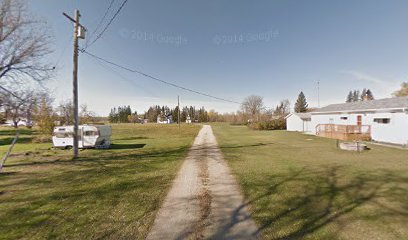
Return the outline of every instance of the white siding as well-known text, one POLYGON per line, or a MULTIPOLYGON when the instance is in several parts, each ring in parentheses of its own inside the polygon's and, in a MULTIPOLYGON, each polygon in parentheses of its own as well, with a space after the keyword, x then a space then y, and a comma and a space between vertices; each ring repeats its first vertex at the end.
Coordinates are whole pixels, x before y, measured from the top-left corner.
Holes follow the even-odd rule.
MULTIPOLYGON (((408 145, 408 114, 404 113, 390 113, 386 115, 388 115, 390 119, 390 123, 384 124, 373 122, 372 125, 372 139, 376 141, 393 143, 400 144, 408 145)), ((384 117, 382 116, 374 116, 377 117, 384 117)))
POLYGON ((327 124, 350 125, 357 125, 357 116, 360 115, 362 116, 362 125, 371 125, 371 131, 372 139, 376 141, 393 143, 398 144, 408 144, 408 114, 401 112, 399 113, 374 113, 358 114, 354 113, 350 114, 326 114, 318 115, 312 114, 311 129, 312 133, 316 133, 316 126, 319 124, 327 124), (384 124, 374 122, 374 118, 390 118, 390 123, 384 124), (347 117, 347 120, 341 119, 343 117, 347 117))
POLYGON ((309 132, 310 121, 306 121, 301 119, 300 117, 295 114, 291 114, 286 120, 287 127, 287 131, 296 131, 305 132, 309 132))

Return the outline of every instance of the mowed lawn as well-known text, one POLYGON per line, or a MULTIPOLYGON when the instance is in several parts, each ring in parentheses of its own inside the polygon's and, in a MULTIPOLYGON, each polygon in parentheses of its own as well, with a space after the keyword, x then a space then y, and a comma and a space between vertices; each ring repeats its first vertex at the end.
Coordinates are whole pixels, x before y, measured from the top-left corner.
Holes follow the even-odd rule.
POLYGON ((213 125, 215 135, 229 165, 241 185, 254 219, 259 224, 261 237, 267 239, 408 239, 408 151, 372 145, 371 150, 361 153, 343 151, 336 148, 336 141, 293 132, 279 131, 253 131, 244 126, 213 125))
MULTIPOLYGON (((170 186, 200 127, 192 125, 182 125, 181 130, 175 125, 161 125, 149 124, 143 125, 126 124, 122 125, 113 125, 113 149, 103 150, 92 149, 80 151, 80 159, 71 160, 72 150, 53 150, 50 143, 34 143, 38 137, 35 131, 23 130, 19 141, 0 175, 0 239, 48 239, 52 238, 65 239, 144 239, 154 221, 154 217, 170 186)), ((0 156, 3 157, 14 135, 14 130, 10 128, 0 128, 0 156)))

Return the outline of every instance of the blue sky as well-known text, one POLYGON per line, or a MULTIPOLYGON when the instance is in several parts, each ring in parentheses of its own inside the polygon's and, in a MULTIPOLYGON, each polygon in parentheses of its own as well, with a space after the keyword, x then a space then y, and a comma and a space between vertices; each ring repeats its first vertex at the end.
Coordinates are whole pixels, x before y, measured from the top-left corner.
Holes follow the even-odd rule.
MULTIPOLYGON (((320 81, 321 106, 344 101, 349 90, 355 89, 370 88, 376 98, 390 97, 391 93, 398 88, 402 81, 407 81, 408 73, 408 2, 388 0, 297 1, 288 0, 274 1, 155 1, 142 1, 130 0, 120 14, 100 40, 87 49, 94 54, 174 83, 220 97, 240 102, 247 96, 253 94, 263 96, 266 107, 273 107, 282 99, 289 99, 293 106, 300 90, 305 93, 310 106, 317 106, 317 81, 320 81)), ((106 115, 113 106, 128 105, 141 113, 153 104, 175 106, 179 94, 183 105, 201 106, 221 112, 232 112, 240 108, 237 104, 221 102, 161 84, 141 76, 103 65, 81 53, 79 75, 79 101, 100 115, 106 115)), ((94 30, 109 4, 110 0, 27 0, 34 14, 46 20, 55 41, 50 61, 58 64, 58 75, 47 84, 53 91, 57 102, 71 98, 72 66, 72 25, 62 14, 63 10, 71 15, 76 7, 82 13, 81 21, 88 29, 88 36, 94 30)), ((118 8, 122 0, 116 0, 114 9, 118 8)), ((81 40, 82 45, 87 41, 81 40)))

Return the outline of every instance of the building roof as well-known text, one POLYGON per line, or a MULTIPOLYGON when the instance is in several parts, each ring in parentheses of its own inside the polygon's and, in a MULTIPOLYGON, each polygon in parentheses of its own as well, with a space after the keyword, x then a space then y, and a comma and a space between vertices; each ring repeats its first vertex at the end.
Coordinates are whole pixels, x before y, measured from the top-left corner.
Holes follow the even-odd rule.
POLYGON ((377 100, 365 101, 347 103, 339 104, 332 104, 322 108, 316 110, 312 114, 318 113, 341 112, 346 112, 367 111, 391 109, 408 109, 408 96, 406 97, 401 97, 381 99, 377 100))
POLYGON ((295 115, 302 119, 303 120, 310 120, 311 118, 311 113, 309 112, 303 113, 299 113, 295 112, 290 114, 285 118, 291 117, 289 116, 295 115))

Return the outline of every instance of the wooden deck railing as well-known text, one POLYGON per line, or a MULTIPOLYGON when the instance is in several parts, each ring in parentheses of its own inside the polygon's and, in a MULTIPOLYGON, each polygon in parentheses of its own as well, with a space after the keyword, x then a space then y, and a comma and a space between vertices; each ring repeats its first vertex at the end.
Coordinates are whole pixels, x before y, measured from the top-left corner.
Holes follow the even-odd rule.
POLYGON ((348 141, 352 140, 357 141, 367 141, 371 139, 371 126, 367 125, 346 125, 326 124, 318 124, 316 127, 316 135, 324 137, 342 140, 346 140, 348 141))

